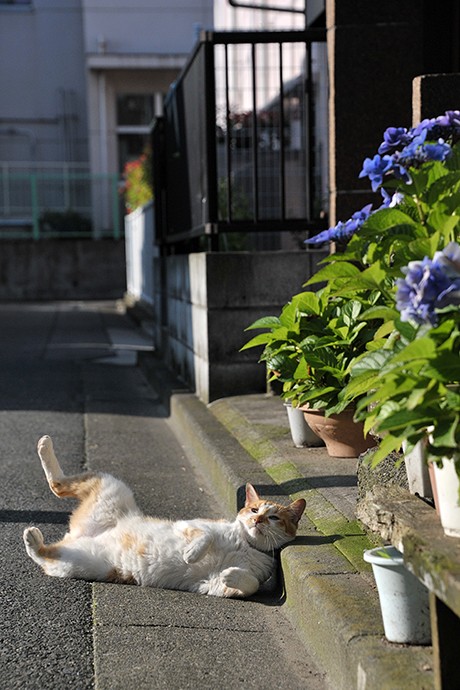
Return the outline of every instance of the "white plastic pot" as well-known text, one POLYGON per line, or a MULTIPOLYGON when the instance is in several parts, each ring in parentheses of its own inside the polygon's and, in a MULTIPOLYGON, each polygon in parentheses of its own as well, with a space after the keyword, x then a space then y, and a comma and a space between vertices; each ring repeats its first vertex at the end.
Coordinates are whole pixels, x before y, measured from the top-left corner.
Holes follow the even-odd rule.
POLYGON ((459 478, 456 471, 454 458, 443 458, 443 463, 442 468, 433 463, 437 495, 437 505, 442 526, 446 535, 453 537, 460 537, 460 516, 459 493, 459 478))
POLYGON ((429 498, 433 498, 433 496, 426 457, 426 448, 423 441, 419 441, 410 453, 406 452, 407 443, 403 442, 402 447, 404 454, 404 458, 410 493, 417 494, 422 497, 429 498))
POLYGON ((402 553, 392 546, 385 546, 372 549, 364 552, 364 561, 371 563, 378 591, 385 634, 386 638, 391 642, 409 644, 431 644, 431 634, 428 589, 404 566, 402 553))
POLYGON ((294 444, 297 448, 321 446, 325 443, 315 434, 306 421, 302 410, 293 406, 289 403, 284 403, 287 413, 290 427, 291 435, 294 444))

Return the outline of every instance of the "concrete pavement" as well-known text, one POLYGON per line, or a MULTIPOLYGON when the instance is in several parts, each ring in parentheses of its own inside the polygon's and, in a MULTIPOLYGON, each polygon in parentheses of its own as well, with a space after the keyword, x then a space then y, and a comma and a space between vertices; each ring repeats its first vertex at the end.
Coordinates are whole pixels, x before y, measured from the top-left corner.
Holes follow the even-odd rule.
MULTIPOLYGON (((139 504, 147 513, 173 517, 232 514, 235 508, 221 496, 221 488, 195 451, 195 438, 182 423, 180 409, 208 420, 207 433, 218 425, 221 445, 236 448, 235 461, 241 446, 213 415, 192 396, 175 394, 171 407, 166 395, 168 375, 149 351, 150 343, 114 303, 72 302, 12 305, 0 305, 0 480, 2 501, 0 511, 3 556, 0 577, 2 600, 0 687, 5 690, 84 690, 95 687, 101 690, 175 688, 279 688, 323 690, 327 680, 288 617, 282 594, 257 596, 248 601, 224 600, 184 593, 127 586, 54 579, 45 576, 25 554, 21 531, 29 524, 40 526, 47 540, 59 538, 64 531, 70 505, 50 494, 35 451, 36 440, 46 432, 53 437, 57 453, 67 473, 87 468, 107 470, 130 482, 139 504), (152 386, 136 363, 141 352, 153 362, 160 385, 152 386)), ((248 468, 235 464, 235 471, 244 474, 248 468)))

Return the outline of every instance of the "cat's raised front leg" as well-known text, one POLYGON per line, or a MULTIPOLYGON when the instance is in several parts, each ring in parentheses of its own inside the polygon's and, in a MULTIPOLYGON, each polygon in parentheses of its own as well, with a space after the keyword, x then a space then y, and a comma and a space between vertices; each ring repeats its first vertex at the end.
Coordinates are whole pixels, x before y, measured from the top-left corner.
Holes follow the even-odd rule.
POLYGON ((192 564, 197 562, 203 558, 210 548, 212 541, 212 536, 208 533, 204 533, 200 530, 189 530, 184 531, 185 537, 192 539, 183 550, 183 559, 188 564, 192 564))
POLYGON ((259 580, 247 570, 237 567, 230 567, 222 571, 221 576, 222 581, 225 587, 223 596, 232 597, 232 596, 241 597, 246 597, 255 593, 259 588, 259 580))

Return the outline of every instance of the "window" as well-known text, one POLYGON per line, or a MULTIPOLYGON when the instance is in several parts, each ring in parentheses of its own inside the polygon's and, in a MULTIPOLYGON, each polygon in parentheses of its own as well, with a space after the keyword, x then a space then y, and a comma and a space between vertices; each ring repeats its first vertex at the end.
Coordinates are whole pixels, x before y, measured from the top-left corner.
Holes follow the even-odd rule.
POLYGON ((154 115, 154 98, 153 94, 122 94, 117 97, 116 111, 117 115, 118 163, 120 172, 122 172, 126 163, 139 157, 148 145, 149 141, 150 124, 154 115))

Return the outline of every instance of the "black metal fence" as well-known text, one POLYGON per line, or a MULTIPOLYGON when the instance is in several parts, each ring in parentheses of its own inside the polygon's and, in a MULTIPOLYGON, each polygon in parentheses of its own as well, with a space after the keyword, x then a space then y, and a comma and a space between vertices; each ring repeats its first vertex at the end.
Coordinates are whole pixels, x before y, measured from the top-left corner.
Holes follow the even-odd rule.
POLYGON ((317 229, 325 225, 325 167, 321 162, 321 150, 325 150, 326 112, 319 107, 313 75, 314 46, 325 42, 325 32, 322 28, 296 32, 204 32, 186 66, 166 99, 164 116, 156 121, 153 131, 154 183, 157 235, 162 244, 178 244, 204 236, 211 238, 211 247, 218 248, 217 238, 228 233, 268 233, 317 229))

